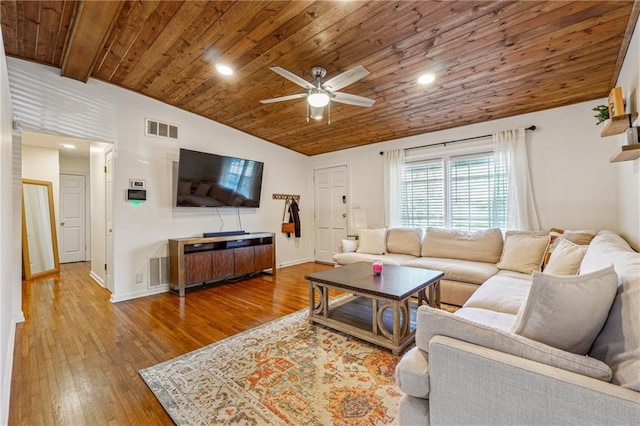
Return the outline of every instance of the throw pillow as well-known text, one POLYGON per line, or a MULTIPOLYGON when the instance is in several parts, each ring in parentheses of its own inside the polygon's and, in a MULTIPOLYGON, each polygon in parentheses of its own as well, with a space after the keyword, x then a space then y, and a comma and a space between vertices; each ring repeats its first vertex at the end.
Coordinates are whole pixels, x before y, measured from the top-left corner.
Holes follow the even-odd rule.
POLYGON ((505 236, 504 247, 501 258, 496 266, 500 269, 509 270, 529 274, 535 271, 540 271, 544 256, 549 244, 549 238, 548 234, 542 235, 535 233, 530 233, 514 232, 508 231, 505 236))
POLYGON ((351 253, 356 251, 358 247, 358 240, 348 239, 342 239, 341 242, 341 252, 344 253, 351 253))
POLYGON ((360 229, 358 232, 359 236, 357 252, 359 253, 376 254, 385 254, 386 250, 386 228, 379 228, 375 229, 360 229))
POLYGON ((595 236, 598 232, 595 230, 579 230, 575 231, 565 231, 561 238, 572 242, 578 245, 589 245, 591 241, 595 236))
POLYGON ((595 230, 564 230, 557 228, 552 228, 549 232, 550 238, 550 243, 544 263, 546 265, 549 261, 552 254, 558 244, 563 240, 567 240, 578 245, 589 245, 591 241, 598 232, 595 230))
POLYGON ((583 355, 587 353, 601 330, 606 320, 617 290, 618 278, 613 265, 604 269, 583 275, 563 277, 534 272, 528 298, 519 311, 512 327, 512 332, 542 343, 570 352, 583 355))
POLYGON ((578 272, 583 258, 586 253, 588 246, 578 245, 573 243, 568 240, 561 239, 555 248, 552 256, 551 256, 547 265, 544 269, 544 273, 556 275, 576 275, 578 272))

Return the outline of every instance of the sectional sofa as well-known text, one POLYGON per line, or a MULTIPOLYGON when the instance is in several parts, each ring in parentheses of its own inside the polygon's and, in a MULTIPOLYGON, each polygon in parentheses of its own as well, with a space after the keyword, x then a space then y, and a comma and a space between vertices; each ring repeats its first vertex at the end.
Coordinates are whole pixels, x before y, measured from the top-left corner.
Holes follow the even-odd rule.
POLYGON ((401 425, 453 424, 599 424, 640 425, 640 254, 633 251, 621 237, 608 231, 601 231, 588 246, 579 265, 579 275, 564 276, 535 272, 530 276, 515 273, 499 274, 484 283, 455 314, 423 306, 417 312, 416 346, 404 355, 396 369, 397 383, 404 393, 399 408, 401 425))
MULTIPOLYGON (((442 284, 453 281, 453 291, 448 292, 459 301, 460 289, 474 290, 455 313, 423 306, 418 309, 416 321, 416 345, 403 356, 396 368, 396 381, 404 394, 399 405, 399 424, 405 425, 452 424, 617 424, 640 425, 640 253, 634 252, 619 235, 609 231, 599 231, 594 237, 591 232, 539 233, 505 233, 500 259, 492 265, 498 270, 479 285, 471 286, 477 280, 446 273, 442 284), (552 254, 547 255, 554 236, 552 254)), ((450 266, 443 258, 431 259, 427 256, 416 256, 417 251, 399 253, 398 241, 409 241, 411 230, 403 229, 396 235, 395 229, 385 233, 386 254, 356 252, 362 242, 345 242, 345 252, 336 256, 336 260, 344 263, 381 257, 388 264, 450 266)), ((459 249, 454 255, 461 258, 465 240, 470 247, 480 247, 479 240, 489 247, 487 234, 494 232, 468 233, 428 228, 419 253, 433 236, 443 250, 459 249), (447 234, 457 242, 449 246, 439 239, 447 234)), ((468 259, 462 263, 453 262, 457 268, 477 265, 468 259)), ((371 251, 382 249, 371 246, 365 235, 364 250, 371 251)))
MULTIPOLYGON (((386 228, 359 230, 359 240, 343 240, 340 253, 334 255, 333 259, 338 266, 363 261, 381 260, 385 264, 410 266, 443 271, 445 275, 441 282, 441 299, 443 303, 461 306, 481 284, 500 272, 500 263, 503 250, 503 235, 500 229, 492 229, 474 232, 466 232, 429 227, 423 237, 423 230, 418 228, 386 228)), ((544 253, 540 252, 535 254, 535 259, 541 259, 544 253)))

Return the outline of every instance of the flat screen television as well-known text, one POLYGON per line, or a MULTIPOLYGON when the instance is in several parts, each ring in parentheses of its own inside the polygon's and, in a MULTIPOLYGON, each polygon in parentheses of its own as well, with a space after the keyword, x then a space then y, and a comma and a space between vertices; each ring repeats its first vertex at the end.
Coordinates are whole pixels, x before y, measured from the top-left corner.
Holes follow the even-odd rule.
POLYGON ((260 202, 263 168, 262 162, 195 151, 180 148, 176 206, 181 207, 245 207, 256 208, 260 206, 260 202))

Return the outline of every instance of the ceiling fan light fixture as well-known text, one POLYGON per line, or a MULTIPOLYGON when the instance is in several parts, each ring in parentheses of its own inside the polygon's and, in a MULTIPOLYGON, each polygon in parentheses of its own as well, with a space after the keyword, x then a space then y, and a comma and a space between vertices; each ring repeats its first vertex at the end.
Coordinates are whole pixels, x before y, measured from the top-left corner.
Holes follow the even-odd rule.
POLYGON ((312 107, 316 107, 321 108, 325 106, 329 103, 329 95, 326 93, 318 91, 314 91, 308 95, 307 100, 308 104, 312 107))
POLYGON ((320 107, 310 106, 309 116, 314 119, 316 120, 320 120, 324 117, 323 116, 324 107, 320 107))

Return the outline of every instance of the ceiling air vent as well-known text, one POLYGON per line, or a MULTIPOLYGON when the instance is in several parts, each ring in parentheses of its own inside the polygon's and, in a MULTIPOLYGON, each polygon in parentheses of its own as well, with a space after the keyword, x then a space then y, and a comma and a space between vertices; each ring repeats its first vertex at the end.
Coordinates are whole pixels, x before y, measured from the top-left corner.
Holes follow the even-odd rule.
POLYGON ((153 136, 177 140, 178 138, 178 128, 177 126, 151 119, 145 119, 145 135, 149 136, 153 136))

